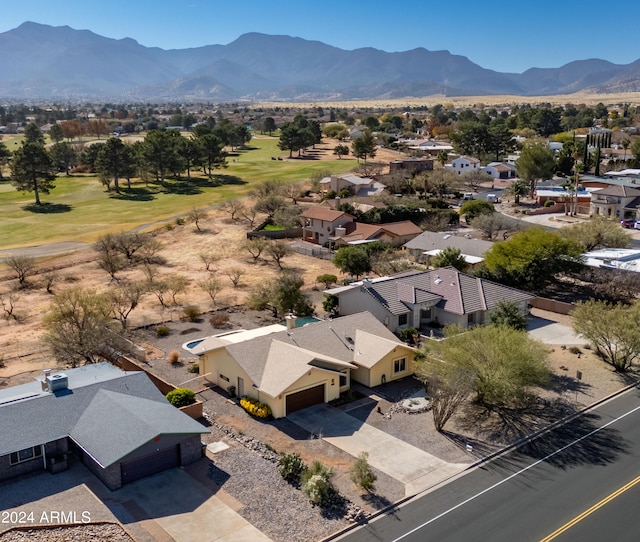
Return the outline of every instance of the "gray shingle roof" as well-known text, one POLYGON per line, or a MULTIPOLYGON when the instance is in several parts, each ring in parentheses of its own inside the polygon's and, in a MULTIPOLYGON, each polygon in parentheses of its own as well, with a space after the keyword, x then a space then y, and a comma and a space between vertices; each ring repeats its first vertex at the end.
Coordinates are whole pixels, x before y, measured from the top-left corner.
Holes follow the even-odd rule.
POLYGON ((449 312, 460 315, 482 310, 491 310, 502 301, 521 302, 535 297, 529 293, 462 273, 451 267, 447 267, 416 274, 390 277, 386 280, 372 281, 366 284, 365 291, 374 298, 393 314, 403 314, 409 312, 411 304, 428 302, 437 302, 437 307, 449 312))
POLYGON ((426 251, 450 247, 458 249, 464 254, 471 256, 484 257, 485 252, 493 246, 491 242, 482 240, 457 236, 440 232, 430 232, 426 231, 405 244, 404 248, 412 250, 419 250, 426 251))
POLYGON ((198 434, 207 432, 204 427, 169 404, 144 372, 124 372, 109 364, 102 363, 65 371, 69 380, 69 389, 53 393, 43 392, 39 381, 4 389, 0 395, 0 417, 3 429, 0 433, 0 456, 68 436, 105 467, 117 461, 160 434, 198 434), (12 402, 11 397, 26 396, 12 402))

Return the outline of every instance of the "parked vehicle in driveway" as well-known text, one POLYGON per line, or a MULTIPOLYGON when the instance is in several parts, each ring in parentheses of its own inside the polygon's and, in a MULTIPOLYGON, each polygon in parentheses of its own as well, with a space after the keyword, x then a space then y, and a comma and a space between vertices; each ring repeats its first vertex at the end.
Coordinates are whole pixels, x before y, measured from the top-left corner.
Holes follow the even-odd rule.
POLYGON ((625 218, 620 221, 621 226, 627 228, 632 228, 636 227, 636 220, 632 218, 625 218))
POLYGON ((640 221, 635 221, 633 228, 636 229, 640 230, 640 221))

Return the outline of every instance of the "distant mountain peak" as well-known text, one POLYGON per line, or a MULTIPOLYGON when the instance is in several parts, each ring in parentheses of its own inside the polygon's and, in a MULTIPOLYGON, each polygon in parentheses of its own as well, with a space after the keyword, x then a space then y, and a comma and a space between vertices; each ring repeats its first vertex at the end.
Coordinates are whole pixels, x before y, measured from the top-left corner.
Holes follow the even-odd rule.
POLYGON ((554 69, 532 68, 521 74, 503 73, 483 68, 461 55, 455 55, 445 50, 432 51, 419 47, 407 51, 387 52, 371 47, 346 50, 320 42, 292 36, 247 32, 228 44, 169 50, 141 45, 132 38, 114 39, 101 36, 90 31, 26 21, 18 27, 0 34, 0 98, 23 98, 108 99, 255 99, 268 95, 271 99, 306 100, 333 98, 338 100, 388 98, 412 96, 420 97, 445 91, 450 95, 504 94, 525 95, 563 94, 592 89, 604 92, 622 88, 640 88, 640 60, 627 66, 596 59, 578 60, 554 69))

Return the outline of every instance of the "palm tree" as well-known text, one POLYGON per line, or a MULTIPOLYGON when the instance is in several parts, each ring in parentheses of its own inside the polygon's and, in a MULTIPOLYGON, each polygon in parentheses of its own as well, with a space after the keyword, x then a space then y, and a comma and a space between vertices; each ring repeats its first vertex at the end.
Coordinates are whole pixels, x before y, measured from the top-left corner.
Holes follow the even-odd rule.
POLYGON ((444 168, 448 160, 448 153, 444 150, 442 150, 438 152, 437 156, 437 160, 441 165, 444 168))
POLYGON ((506 195, 514 197, 514 201, 515 205, 519 205, 520 201, 520 197, 527 195, 528 191, 528 187, 526 182, 520 179, 515 179, 510 185, 506 187, 504 191, 506 195))
POLYGON ((624 153, 624 161, 626 165, 627 148, 628 149, 630 145, 630 143, 631 143, 629 139, 626 138, 621 141, 621 144, 625 152, 624 153))

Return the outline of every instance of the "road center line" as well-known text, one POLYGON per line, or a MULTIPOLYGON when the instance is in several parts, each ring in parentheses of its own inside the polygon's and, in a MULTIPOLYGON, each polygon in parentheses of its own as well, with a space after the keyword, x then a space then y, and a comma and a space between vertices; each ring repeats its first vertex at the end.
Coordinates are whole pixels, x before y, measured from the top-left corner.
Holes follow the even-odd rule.
POLYGON ((463 506, 520 475, 580 442, 586 439, 622 419, 640 410, 640 405, 633 409, 610 421, 562 447, 498 482, 441 513, 393 540, 393 542, 397 542, 405 538, 463 506))
POLYGON ((635 485, 640 482, 640 475, 633 480, 623 486, 588 509, 580 514, 552 533, 540 541, 543 542, 549 542, 575 525, 585 518, 622 494, 635 485))

